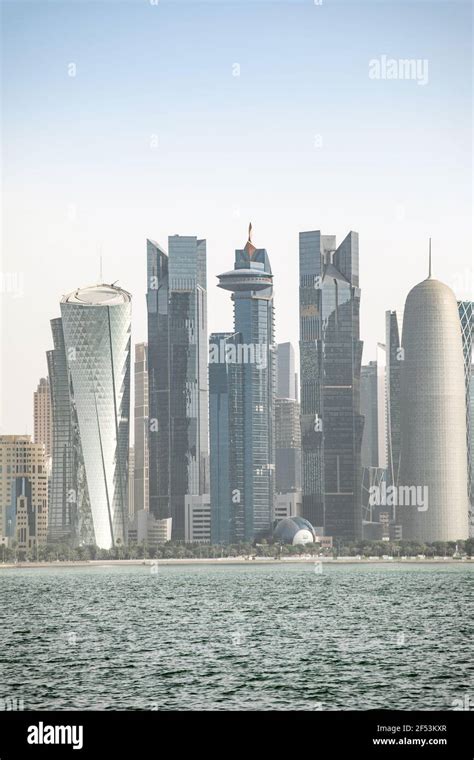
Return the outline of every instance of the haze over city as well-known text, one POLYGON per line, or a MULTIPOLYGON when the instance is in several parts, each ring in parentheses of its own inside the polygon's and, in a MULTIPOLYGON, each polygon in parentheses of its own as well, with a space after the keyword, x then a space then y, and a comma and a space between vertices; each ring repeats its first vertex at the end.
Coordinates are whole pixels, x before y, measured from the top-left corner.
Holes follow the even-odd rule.
POLYGON ((32 394, 38 378, 47 374, 45 351, 51 348, 50 319, 58 316, 61 295, 100 280, 100 257, 105 282, 117 282, 133 295, 132 343, 146 339, 146 237, 165 245, 169 234, 192 235, 207 239, 209 332, 232 329, 231 300, 217 288, 217 274, 231 268, 235 249, 245 245, 248 222, 252 221, 254 243, 269 252, 274 273, 276 340, 298 342, 298 231, 319 229, 342 240, 350 229, 360 232, 361 336, 364 343, 364 364, 375 357, 376 342, 384 339, 384 309, 402 307, 409 289, 427 274, 428 236, 433 238, 433 274, 453 288, 458 298, 471 298, 470 9, 468 3, 432 4, 427 18, 424 4, 344 3, 149 3, 138 1, 121 3, 3 3, 4 52, 3 67, 3 229, 2 368, 0 432, 32 432, 31 413, 32 394), (383 55, 429 61, 428 81, 377 81, 369 77, 369 63, 383 55))

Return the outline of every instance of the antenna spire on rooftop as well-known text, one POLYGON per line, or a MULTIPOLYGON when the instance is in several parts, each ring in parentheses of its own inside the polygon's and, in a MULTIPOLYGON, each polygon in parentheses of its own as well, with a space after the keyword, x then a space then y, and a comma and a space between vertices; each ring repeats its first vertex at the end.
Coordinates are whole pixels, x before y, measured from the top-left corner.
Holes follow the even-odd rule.
POLYGON ((246 250, 250 260, 253 256, 253 255, 257 249, 255 247, 252 242, 251 238, 252 232, 252 224, 250 221, 248 231, 248 240, 245 246, 244 250, 246 250))
POLYGON ((432 263, 431 244, 431 236, 429 239, 429 273, 428 278, 431 278, 432 274, 432 263))

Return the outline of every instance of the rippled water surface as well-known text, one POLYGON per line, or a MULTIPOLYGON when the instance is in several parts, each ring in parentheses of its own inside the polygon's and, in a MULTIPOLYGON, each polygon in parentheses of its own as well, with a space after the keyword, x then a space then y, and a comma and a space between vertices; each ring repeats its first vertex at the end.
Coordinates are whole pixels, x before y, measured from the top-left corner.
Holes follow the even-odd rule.
POLYGON ((471 632, 473 613, 474 565, 325 566, 320 575, 312 564, 241 565, 160 566, 156 574, 147 567, 108 567, 2 570, 0 576, 2 611, 0 659, 1 695, 23 699, 25 709, 374 709, 452 709, 453 701, 474 694, 471 632))

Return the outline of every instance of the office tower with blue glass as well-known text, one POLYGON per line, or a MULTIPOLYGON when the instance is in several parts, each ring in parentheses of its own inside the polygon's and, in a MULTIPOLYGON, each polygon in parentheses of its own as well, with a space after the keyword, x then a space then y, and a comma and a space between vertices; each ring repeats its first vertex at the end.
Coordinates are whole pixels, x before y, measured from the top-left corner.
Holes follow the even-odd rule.
MULTIPOLYGON (((273 511, 275 472, 275 451, 274 430, 275 380, 273 278, 269 258, 265 249, 258 249, 251 242, 251 225, 248 240, 244 248, 236 250, 234 269, 219 275, 219 287, 231 291, 234 308, 234 334, 226 339, 226 355, 228 391, 229 445, 229 476, 230 504, 224 508, 230 513, 230 534, 233 541, 249 541, 267 534, 270 529, 273 511)), ((214 493, 217 487, 215 480, 211 489, 214 493)), ((214 415, 211 419, 211 429, 215 422, 214 415)))
POLYGON ((227 346, 231 345, 232 333, 211 333, 209 341, 209 414, 210 436, 210 487, 211 509, 211 543, 216 544, 222 543, 226 544, 231 543, 233 526, 232 521, 232 506, 230 484, 230 408, 229 399, 231 379, 229 375, 230 365, 227 361, 227 346))
POLYGON ((344 539, 353 539, 361 535, 362 521, 360 500, 361 478, 361 450, 363 419, 360 413, 360 378, 362 351, 362 343, 359 338, 360 291, 359 286, 359 246, 357 233, 351 231, 338 247, 334 235, 322 235, 320 231, 300 232, 299 245, 300 275, 300 364, 303 479, 303 516, 319 528, 324 528, 325 534, 344 539))
POLYGON ((149 506, 151 514, 158 520, 171 520, 172 539, 185 541, 185 495, 205 495, 208 491, 208 372, 206 264, 206 241, 193 236, 174 235, 168 238, 168 254, 153 241, 147 240, 147 276, 149 425, 149 506))

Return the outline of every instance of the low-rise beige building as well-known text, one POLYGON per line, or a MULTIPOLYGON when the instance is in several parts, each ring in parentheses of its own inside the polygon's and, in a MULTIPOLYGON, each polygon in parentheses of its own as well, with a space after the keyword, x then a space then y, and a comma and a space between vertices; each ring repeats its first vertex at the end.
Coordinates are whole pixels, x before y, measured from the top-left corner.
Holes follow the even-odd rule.
POLYGON ((0 542, 4 545, 16 546, 19 550, 29 550, 46 543, 48 518, 48 479, 44 443, 34 443, 29 435, 2 435, 0 439, 0 542))

